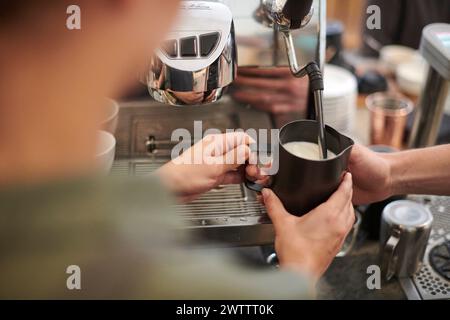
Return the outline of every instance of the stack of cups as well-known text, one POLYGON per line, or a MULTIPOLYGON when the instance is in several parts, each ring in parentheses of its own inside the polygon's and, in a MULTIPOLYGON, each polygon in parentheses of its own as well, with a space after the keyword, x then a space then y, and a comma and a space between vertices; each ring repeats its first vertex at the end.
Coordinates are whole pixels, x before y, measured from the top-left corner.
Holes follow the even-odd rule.
POLYGON ((332 65, 326 65, 324 69, 324 85, 325 89, 323 95, 323 107, 325 123, 340 132, 350 134, 353 132, 355 120, 357 104, 357 81, 354 75, 345 69, 332 65))

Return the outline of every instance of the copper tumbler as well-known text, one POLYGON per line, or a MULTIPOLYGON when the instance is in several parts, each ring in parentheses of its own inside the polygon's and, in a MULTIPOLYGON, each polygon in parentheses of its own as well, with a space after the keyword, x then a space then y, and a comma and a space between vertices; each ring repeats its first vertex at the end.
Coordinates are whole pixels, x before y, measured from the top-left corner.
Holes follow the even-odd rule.
POLYGON ((408 115, 413 111, 413 105, 412 101, 401 96, 383 93, 370 94, 366 99, 366 105, 371 114, 370 137, 370 143, 376 145, 385 145, 400 149, 402 145, 408 115))

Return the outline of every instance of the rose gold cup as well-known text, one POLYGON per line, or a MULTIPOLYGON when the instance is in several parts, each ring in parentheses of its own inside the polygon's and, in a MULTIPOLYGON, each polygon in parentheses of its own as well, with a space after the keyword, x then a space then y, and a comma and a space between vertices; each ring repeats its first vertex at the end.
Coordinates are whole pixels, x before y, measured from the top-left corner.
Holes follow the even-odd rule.
POLYGON ((413 111, 413 104, 411 100, 397 95, 382 93, 370 94, 366 99, 366 105, 371 114, 370 139, 370 143, 374 145, 385 145, 400 149, 401 149, 408 115, 413 111))

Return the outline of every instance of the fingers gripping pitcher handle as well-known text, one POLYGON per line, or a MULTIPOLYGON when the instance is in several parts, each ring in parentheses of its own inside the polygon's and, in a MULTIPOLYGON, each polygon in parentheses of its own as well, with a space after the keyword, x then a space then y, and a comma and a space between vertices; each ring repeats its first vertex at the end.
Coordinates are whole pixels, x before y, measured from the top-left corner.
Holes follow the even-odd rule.
POLYGON ((260 192, 266 187, 262 185, 249 180, 250 179, 246 179, 245 182, 245 186, 249 189, 256 192, 260 192))
MULTIPOLYGON (((265 188, 270 188, 273 183, 273 178, 275 177, 272 177, 271 182, 267 185, 265 185, 259 184, 246 178, 245 179, 245 186, 249 189, 256 192, 260 192, 265 188)), ((256 144, 252 144, 250 147, 252 151, 256 153, 257 155, 260 151, 260 150, 256 144)), ((267 151, 268 150, 272 150, 272 144, 268 144, 264 146, 266 153, 267 151)), ((259 162, 259 157, 258 160, 259 162)))
POLYGON ((250 190, 260 193, 265 188, 271 188, 274 182, 275 178, 275 176, 271 176, 269 184, 263 185, 252 181, 247 178, 245 178, 245 186, 250 190))

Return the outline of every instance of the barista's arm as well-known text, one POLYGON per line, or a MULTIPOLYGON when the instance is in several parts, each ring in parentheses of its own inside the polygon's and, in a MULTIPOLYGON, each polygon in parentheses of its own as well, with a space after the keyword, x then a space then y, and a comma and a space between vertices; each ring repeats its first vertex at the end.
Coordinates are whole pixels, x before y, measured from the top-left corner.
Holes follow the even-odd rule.
POLYGON ((450 145, 440 146, 402 152, 388 156, 391 166, 391 186, 393 194, 423 194, 450 195, 450 145))
POLYGON ((182 223, 174 211, 166 194, 156 180, 144 179, 97 181, 76 181, 0 192, 0 211, 7 224, 0 224, 0 243, 12 244, 2 251, 0 259, 0 298, 16 299, 164 299, 303 299, 312 297, 314 283, 334 257, 354 219, 351 204, 351 180, 348 175, 340 188, 328 201, 303 217, 290 216, 284 209, 278 198, 272 193, 264 192, 264 200, 269 214, 275 225, 277 253, 281 264, 281 271, 255 269, 241 264, 216 248, 208 252, 180 246, 183 241, 182 223), (81 290, 67 290, 65 270, 74 263, 81 268, 81 290))
MULTIPOLYGON (((314 284, 325 271, 339 250, 355 219, 353 207, 351 203, 352 193, 351 175, 347 174, 337 191, 324 203, 302 217, 297 217, 288 213, 274 193, 264 188, 263 195, 264 202, 275 229, 275 246, 280 265, 280 272, 252 269, 243 266, 214 249, 209 252, 187 251, 173 251, 170 255, 172 260, 160 265, 152 271, 153 275, 152 279, 158 279, 158 283, 148 286, 158 290, 154 293, 158 298, 197 299, 297 299, 313 298, 314 284)), ((156 261, 163 261, 166 259, 156 259, 156 261)))
POLYGON ((355 146, 352 152, 350 160, 349 168, 353 175, 354 179, 354 204, 370 203, 382 200, 392 195, 409 194, 421 194, 450 195, 450 145, 443 145, 434 147, 412 150, 389 154, 382 154, 373 152, 368 149, 361 146, 355 146))

